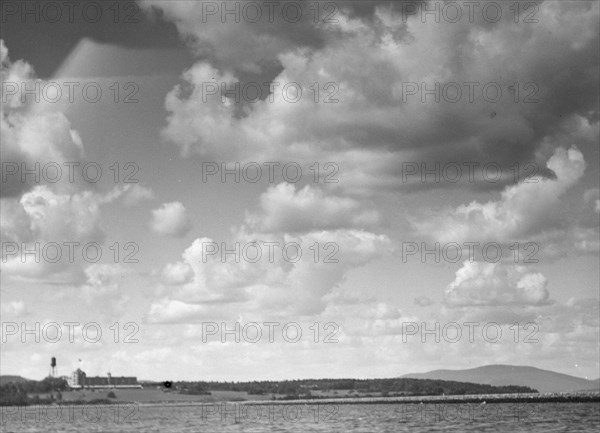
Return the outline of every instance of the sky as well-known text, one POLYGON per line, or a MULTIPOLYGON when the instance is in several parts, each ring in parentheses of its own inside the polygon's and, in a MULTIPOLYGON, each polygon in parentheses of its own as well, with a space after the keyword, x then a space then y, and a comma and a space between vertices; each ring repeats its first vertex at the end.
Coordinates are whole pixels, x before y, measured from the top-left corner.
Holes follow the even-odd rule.
POLYGON ((337 377, 392 377, 438 369, 460 369, 492 364, 528 365, 595 380, 599 372, 600 202, 599 157, 599 3, 594 1, 478 2, 303 1, 295 2, 218 2, 141 0, 114 2, 76 1, 73 9, 31 1, 3 2, 1 13, 2 112, 1 135, 1 372, 39 380, 48 374, 50 357, 56 356, 60 376, 80 367, 89 375, 133 375, 146 380, 268 380, 337 377))

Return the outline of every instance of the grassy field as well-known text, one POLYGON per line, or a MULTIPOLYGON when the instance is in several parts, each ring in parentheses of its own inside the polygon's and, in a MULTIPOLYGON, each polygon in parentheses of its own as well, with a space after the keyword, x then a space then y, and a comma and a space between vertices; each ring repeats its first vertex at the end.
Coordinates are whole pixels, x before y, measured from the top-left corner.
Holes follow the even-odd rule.
POLYGON ((187 395, 174 392, 165 392, 161 389, 151 388, 143 389, 118 389, 88 390, 67 391, 62 393, 62 400, 66 402, 73 401, 88 401, 107 398, 107 393, 112 392, 116 395, 116 399, 110 399, 116 403, 120 401, 125 402, 138 402, 142 403, 161 402, 199 402, 234 401, 257 400, 272 400, 272 394, 260 395, 250 395, 245 392, 233 391, 212 391, 210 395, 187 395))
MULTIPOLYGON (((285 395, 273 394, 255 395, 240 391, 211 391, 211 395, 191 395, 181 394, 177 392, 165 392, 164 388, 147 387, 143 389, 120 389, 82 390, 66 391, 62 393, 62 400, 65 402, 71 402, 75 401, 86 402, 98 399, 106 399, 109 392, 113 392, 116 398, 110 400, 116 403, 121 402, 136 402, 143 403, 166 402, 187 402, 206 403, 228 401, 228 402, 243 401, 266 401, 283 399, 285 395)), ((381 393, 356 393, 345 390, 340 390, 336 391, 314 391, 312 396, 320 398, 379 397, 381 393)), ((40 398, 49 396, 40 394, 40 398)))

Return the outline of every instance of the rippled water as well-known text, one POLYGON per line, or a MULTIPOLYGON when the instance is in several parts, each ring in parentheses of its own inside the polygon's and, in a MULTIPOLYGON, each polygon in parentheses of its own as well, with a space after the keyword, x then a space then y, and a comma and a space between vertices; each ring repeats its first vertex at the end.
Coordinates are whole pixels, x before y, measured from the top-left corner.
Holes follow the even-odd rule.
POLYGON ((600 432, 600 403, 560 403, 520 404, 453 404, 449 405, 439 404, 405 405, 398 404, 348 405, 272 405, 262 406, 231 404, 219 404, 204 406, 184 406, 162 405, 148 406, 128 405, 73 407, 54 407, 2 408, 1 432, 124 432, 209 433, 244 432, 254 433, 271 432, 297 433, 320 432, 368 433, 390 432, 436 432, 440 431, 475 432, 600 432))

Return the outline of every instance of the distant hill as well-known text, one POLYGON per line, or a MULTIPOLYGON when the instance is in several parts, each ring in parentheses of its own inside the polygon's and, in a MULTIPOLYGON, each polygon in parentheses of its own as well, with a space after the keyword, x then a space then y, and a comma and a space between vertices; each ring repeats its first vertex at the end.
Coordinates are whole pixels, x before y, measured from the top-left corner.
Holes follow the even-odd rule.
POLYGON ((12 375, 0 375, 0 385, 3 385, 11 382, 16 383, 20 383, 27 382, 30 380, 20 376, 12 375))
POLYGON ((408 378, 445 380, 494 385, 498 386, 517 385, 530 387, 536 389, 540 392, 559 392, 600 390, 600 379, 591 380, 528 366, 494 365, 489 365, 471 369, 459 370, 436 370, 425 373, 408 374, 401 377, 408 378))

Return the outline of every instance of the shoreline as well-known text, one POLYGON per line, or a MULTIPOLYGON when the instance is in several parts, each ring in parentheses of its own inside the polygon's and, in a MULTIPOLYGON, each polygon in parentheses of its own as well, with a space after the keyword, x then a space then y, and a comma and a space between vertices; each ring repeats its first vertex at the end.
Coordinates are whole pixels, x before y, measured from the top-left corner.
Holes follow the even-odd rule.
POLYGON ((433 403, 454 404, 467 403, 471 404, 506 403, 548 403, 559 402, 568 403, 591 402, 600 402, 600 391, 595 392, 578 392, 531 394, 493 394, 471 395, 431 396, 378 397, 344 398, 328 398, 285 400, 257 400, 235 401, 205 402, 177 402, 173 401, 155 402, 134 402, 141 406, 160 406, 164 405, 175 406, 212 406, 216 404, 269 406, 270 405, 292 405, 297 404, 304 405, 359 404, 429 404, 433 403))
POLYGON ((240 405, 267 406, 272 405, 311 405, 393 404, 469 404, 532 403, 565 403, 600 402, 600 390, 590 392, 538 393, 516 394, 478 394, 466 395, 422 396, 373 397, 345 398, 324 398, 277 400, 256 400, 232 401, 226 400, 209 402, 179 401, 167 400, 161 401, 139 402, 134 400, 106 402, 106 400, 96 403, 92 400, 87 402, 79 401, 44 402, 34 403, 30 405, 1 405, 5 407, 49 406, 53 405, 64 406, 80 406, 84 405, 95 406, 134 405, 145 407, 170 406, 187 407, 191 406, 240 405))

